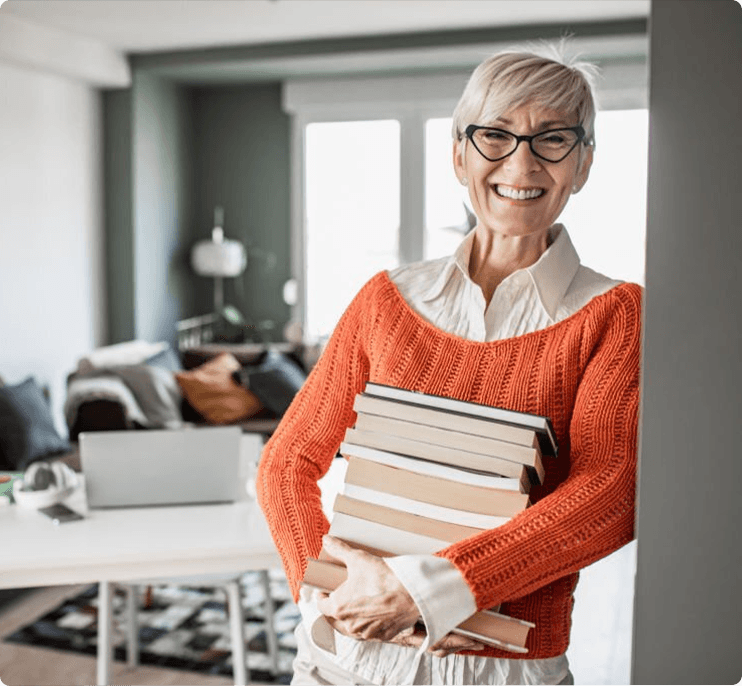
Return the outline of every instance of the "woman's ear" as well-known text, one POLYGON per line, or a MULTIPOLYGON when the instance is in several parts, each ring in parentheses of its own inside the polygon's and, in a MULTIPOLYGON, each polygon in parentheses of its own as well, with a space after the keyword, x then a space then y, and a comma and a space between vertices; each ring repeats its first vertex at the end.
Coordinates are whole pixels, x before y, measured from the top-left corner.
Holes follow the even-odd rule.
POLYGON ((453 141, 453 164, 455 173, 460 183, 465 184, 467 174, 466 171, 464 162, 465 148, 465 139, 453 141))
POLYGON ((581 153, 579 165, 575 178, 573 189, 573 193, 576 193, 580 191, 587 181, 593 161, 593 150, 592 146, 583 146, 581 153))

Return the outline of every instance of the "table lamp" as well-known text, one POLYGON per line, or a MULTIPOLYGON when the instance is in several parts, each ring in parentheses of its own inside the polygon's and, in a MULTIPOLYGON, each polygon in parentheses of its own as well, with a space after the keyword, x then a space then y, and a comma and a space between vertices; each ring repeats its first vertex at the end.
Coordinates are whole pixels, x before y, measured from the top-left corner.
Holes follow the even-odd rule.
POLYGON ((240 241, 225 239, 223 226, 224 212, 222 207, 216 207, 212 232, 211 240, 203 240, 196 243, 191 252, 191 263, 194 270, 198 275, 214 277, 214 313, 220 313, 224 310, 223 293, 223 279, 239 276, 245 269, 247 264, 247 255, 244 247, 240 241))

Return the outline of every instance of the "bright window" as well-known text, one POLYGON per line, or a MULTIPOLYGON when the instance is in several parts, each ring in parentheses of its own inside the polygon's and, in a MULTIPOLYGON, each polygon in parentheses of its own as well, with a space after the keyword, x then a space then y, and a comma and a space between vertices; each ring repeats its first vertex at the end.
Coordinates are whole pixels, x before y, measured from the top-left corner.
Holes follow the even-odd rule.
POLYGON ((451 254, 457 247, 466 231, 467 219, 465 204, 469 206, 467 190, 458 182, 454 172, 452 158, 453 142, 451 132, 452 122, 451 117, 428 119, 425 124, 425 215, 424 258, 428 259, 451 254))
POLYGON ((310 123, 306 128, 305 159, 306 287, 306 307, 305 334, 311 340, 324 337, 331 332, 340 316, 360 287, 376 272, 397 266, 400 216, 400 125, 394 120, 310 123))
POLYGON ((593 164, 588 181, 583 190, 571 199, 559 220, 567 226, 582 263, 610 277, 644 284, 645 256, 648 135, 648 110, 615 110, 599 112, 596 121, 596 146, 593 164))

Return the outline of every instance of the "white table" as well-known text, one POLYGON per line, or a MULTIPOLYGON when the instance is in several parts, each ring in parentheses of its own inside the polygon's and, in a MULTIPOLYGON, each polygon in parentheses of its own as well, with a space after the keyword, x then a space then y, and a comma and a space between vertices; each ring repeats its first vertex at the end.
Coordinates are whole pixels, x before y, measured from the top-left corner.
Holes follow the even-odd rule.
POLYGON ((35 510, 12 505, 0 507, 0 588, 9 588, 99 582, 98 684, 108 684, 111 664, 111 582, 135 582, 142 579, 269 569, 282 566, 259 506, 251 499, 230 504, 155 507, 88 511, 83 490, 79 490, 65 501, 71 507, 87 514, 86 519, 56 526, 46 517, 35 510))

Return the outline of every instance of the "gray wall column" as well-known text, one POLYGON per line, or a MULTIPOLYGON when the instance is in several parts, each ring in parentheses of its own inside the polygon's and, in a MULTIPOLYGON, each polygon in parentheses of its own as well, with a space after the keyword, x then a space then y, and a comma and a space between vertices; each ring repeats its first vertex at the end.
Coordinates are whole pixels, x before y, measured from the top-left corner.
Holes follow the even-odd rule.
POLYGON ((742 174, 742 88, 740 66, 742 40, 742 8, 731 0, 654 0, 650 20, 650 143, 642 426, 639 480, 637 571, 634 621, 633 684, 737 684, 742 676, 742 643, 740 632, 742 549, 740 545, 742 462, 739 437, 742 388, 740 345, 742 338, 742 269, 742 194, 738 188, 742 174))

